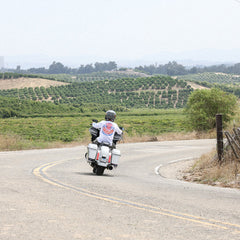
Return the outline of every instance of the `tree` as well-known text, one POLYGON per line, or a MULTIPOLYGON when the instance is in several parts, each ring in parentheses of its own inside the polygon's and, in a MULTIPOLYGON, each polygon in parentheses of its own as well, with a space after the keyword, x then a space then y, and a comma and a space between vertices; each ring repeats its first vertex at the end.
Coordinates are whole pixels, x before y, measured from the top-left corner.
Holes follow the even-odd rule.
POLYGON ((66 73, 67 71, 67 67, 63 67, 65 66, 61 63, 59 62, 55 62, 55 60, 49 67, 49 73, 52 74, 66 73))
POLYGON ((189 96, 186 108, 186 112, 189 114, 189 118, 191 125, 194 130, 209 130, 214 128, 216 124, 215 118, 216 114, 223 114, 223 125, 230 121, 233 116, 234 116, 237 105, 237 99, 234 95, 225 93, 225 92, 219 89, 214 88, 210 90, 206 89, 202 90, 197 90, 191 93, 191 95, 189 96))
POLYGON ((117 69, 117 66, 116 62, 112 61, 111 60, 108 64, 108 66, 107 70, 111 71, 112 70, 117 69))
POLYGON ((94 72, 94 68, 93 68, 92 64, 87 64, 85 67, 85 73, 90 73, 94 72))
POLYGON ((187 72, 184 66, 180 64, 176 64, 178 63, 175 61, 171 62, 170 62, 167 64, 165 66, 167 70, 167 74, 171 76, 176 75, 183 75, 187 73, 187 72))

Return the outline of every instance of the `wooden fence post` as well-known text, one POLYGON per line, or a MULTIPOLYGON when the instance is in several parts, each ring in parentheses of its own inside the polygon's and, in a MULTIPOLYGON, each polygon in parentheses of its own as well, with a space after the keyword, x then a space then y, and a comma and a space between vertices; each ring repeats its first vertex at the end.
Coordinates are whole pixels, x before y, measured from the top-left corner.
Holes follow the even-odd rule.
POLYGON ((223 138, 222 121, 222 114, 217 114, 216 117, 216 122, 217 138, 217 147, 218 161, 221 162, 223 157, 223 138))

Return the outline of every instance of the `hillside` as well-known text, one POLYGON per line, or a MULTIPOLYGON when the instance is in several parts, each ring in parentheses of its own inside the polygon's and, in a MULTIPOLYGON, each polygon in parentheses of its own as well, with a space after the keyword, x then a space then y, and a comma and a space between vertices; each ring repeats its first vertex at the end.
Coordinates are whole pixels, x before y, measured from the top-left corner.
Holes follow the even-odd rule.
POLYGON ((191 74, 179 76, 176 77, 179 79, 187 80, 202 82, 215 83, 219 84, 238 85, 239 87, 240 79, 240 75, 229 74, 216 72, 205 72, 203 73, 191 74))
POLYGON ((181 76, 177 76, 176 79, 179 79, 187 81, 190 86, 195 90, 197 85, 197 88, 218 88, 226 92, 233 94, 239 98, 240 98, 240 75, 222 73, 218 72, 203 72, 205 73, 192 74, 181 76))
POLYGON ((109 80, 113 80, 125 78, 132 78, 149 77, 149 75, 131 70, 127 69, 128 70, 116 71, 112 71, 96 72, 85 74, 41 74, 39 75, 43 78, 50 78, 59 81, 70 83, 75 83, 99 81, 108 79, 109 80))
POLYGON ((66 85, 67 83, 47 79, 39 78, 34 78, 20 77, 22 78, 4 79, 0 79, 0 90, 14 89, 15 88, 19 89, 27 87, 27 88, 31 87, 34 88, 43 86, 43 87, 47 88, 51 86, 57 86, 66 85))
POLYGON ((126 78, 114 80, 107 80, 90 82, 76 83, 54 87, 52 86, 48 88, 42 87, 33 87, 21 89, 12 89, 0 91, 0 96, 11 97, 22 99, 27 99, 37 101, 52 101, 56 104, 71 104, 80 106, 87 103, 100 104, 114 104, 120 106, 131 108, 180 108, 185 106, 188 96, 193 90, 190 85, 188 85, 186 81, 175 79, 164 76, 154 76, 156 77, 142 78, 126 78))

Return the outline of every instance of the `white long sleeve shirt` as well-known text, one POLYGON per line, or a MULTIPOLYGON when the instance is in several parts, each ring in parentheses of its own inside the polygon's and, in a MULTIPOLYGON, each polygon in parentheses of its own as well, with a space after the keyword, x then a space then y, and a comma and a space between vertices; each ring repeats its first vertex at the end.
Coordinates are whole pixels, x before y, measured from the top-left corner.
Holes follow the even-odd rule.
POLYGON ((117 134, 122 134, 122 130, 120 129, 116 123, 110 121, 106 121, 104 120, 98 123, 93 122, 92 125, 94 127, 98 129, 100 129, 100 134, 97 140, 100 143, 107 143, 111 145, 112 145, 113 139, 115 132, 119 133, 117 134))

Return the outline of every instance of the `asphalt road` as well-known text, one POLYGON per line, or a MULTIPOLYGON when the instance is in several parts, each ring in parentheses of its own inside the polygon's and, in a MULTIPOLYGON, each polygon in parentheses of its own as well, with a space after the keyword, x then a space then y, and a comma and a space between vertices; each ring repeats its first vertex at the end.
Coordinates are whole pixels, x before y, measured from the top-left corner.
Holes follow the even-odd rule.
POLYGON ((112 240, 122 240, 126 239, 143 240, 159 239, 164 240, 192 239, 199 240, 213 239, 218 240, 240 239, 240 191, 235 189, 226 189, 168 179, 162 177, 157 173, 161 167, 173 161, 187 159, 199 156, 203 153, 210 151, 216 144, 214 140, 195 140, 191 141, 155 142, 150 143, 122 144, 118 146, 122 155, 119 166, 115 171, 106 171, 103 176, 97 176, 93 174, 91 168, 84 160, 85 146, 71 148, 6 152, 0 152, 0 240, 7 240, 67 240, 74 239, 93 240, 97 239, 112 240))

